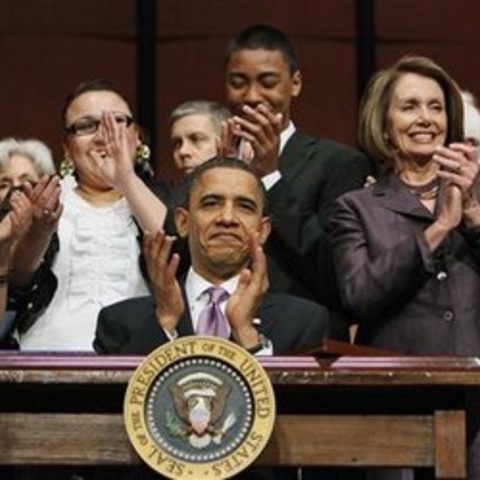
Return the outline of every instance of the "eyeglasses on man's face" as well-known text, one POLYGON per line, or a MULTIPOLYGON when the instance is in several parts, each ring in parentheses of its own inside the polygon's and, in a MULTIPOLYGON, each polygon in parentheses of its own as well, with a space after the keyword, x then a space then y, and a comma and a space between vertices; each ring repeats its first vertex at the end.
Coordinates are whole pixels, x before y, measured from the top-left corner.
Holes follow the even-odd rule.
MULTIPOLYGON (((87 116, 78 120, 67 127, 65 127, 65 133, 76 136, 82 136, 95 134, 97 132, 101 122, 99 119, 92 117, 87 116)), ((127 128, 133 123, 133 118, 127 114, 121 113, 116 113, 114 114, 117 124, 125 124, 127 128)))

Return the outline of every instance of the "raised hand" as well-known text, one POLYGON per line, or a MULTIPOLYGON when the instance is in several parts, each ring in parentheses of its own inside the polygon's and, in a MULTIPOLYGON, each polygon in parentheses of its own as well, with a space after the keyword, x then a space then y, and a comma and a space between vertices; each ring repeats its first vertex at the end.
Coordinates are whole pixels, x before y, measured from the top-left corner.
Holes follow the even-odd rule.
MULTIPOLYGON (((480 225, 480 207, 477 195, 477 189, 480 172, 480 168, 475 147, 462 143, 454 143, 446 147, 439 147, 433 157, 440 167, 438 175, 446 181, 448 193, 448 186, 455 186, 460 193, 461 211, 461 220, 462 216, 468 226, 480 225)), ((448 217, 454 212, 450 211, 452 206, 451 201, 458 205, 458 200, 451 200, 459 195, 455 193, 447 195, 446 203, 446 207, 449 211, 448 217)))
POLYGON ((258 233, 252 233, 250 240, 249 246, 251 261, 250 268, 243 269, 241 273, 237 288, 234 293, 230 296, 226 306, 226 316, 230 324, 232 335, 235 341, 247 348, 257 345, 259 342, 259 336, 258 332, 253 325, 253 320, 259 307, 263 297, 268 288, 269 284, 267 270, 267 261, 261 245, 260 245, 258 233))
POLYGON ((453 230, 455 228, 460 224, 463 215, 462 198, 462 194, 457 185, 450 184, 445 186, 441 204, 437 218, 437 222, 444 226, 447 231, 453 230))
POLYGON ((10 211, 0 222, 0 247, 10 247, 13 243, 21 238, 28 230, 32 222, 33 210, 31 203, 25 194, 19 191, 14 191, 10 199, 10 211))
POLYGON ((33 212, 32 223, 30 233, 31 237, 43 237, 50 238, 51 234, 57 229, 59 219, 63 211, 63 207, 60 201, 61 190, 59 177, 44 175, 34 187, 30 183, 25 184, 24 189, 25 193, 32 205, 33 212))
POLYGON ((145 233, 143 249, 152 289, 156 302, 156 317, 161 327, 168 332, 174 332, 180 318, 184 311, 185 307, 181 288, 176 278, 176 274, 180 259, 179 254, 174 254, 170 259, 170 253, 175 237, 171 237, 160 231, 155 234, 148 232, 145 233))
POLYGON ((255 108, 245 105, 242 108, 242 116, 234 116, 231 120, 234 126, 233 131, 234 135, 245 140, 250 145, 253 150, 254 154, 250 164, 258 176, 263 176, 278 170, 280 139, 280 134, 282 130, 282 114, 273 112, 272 109, 265 104, 259 104, 255 108))
POLYGON ((231 157, 240 159, 249 165, 253 161, 255 153, 251 144, 251 143, 237 135, 238 127, 233 118, 229 119, 229 120, 222 122, 221 131, 221 135, 217 143, 217 155, 224 157, 231 157))
POLYGON ((127 124, 116 120, 116 114, 113 112, 103 112, 101 118, 98 134, 98 141, 104 146, 105 152, 93 151, 91 154, 101 175, 108 184, 121 191, 123 190, 130 179, 135 175, 131 147, 126 134, 127 124))
POLYGON ((64 209, 60 201, 60 186, 58 177, 43 176, 35 187, 28 183, 24 185, 24 192, 31 206, 32 214, 31 224, 27 230, 16 243, 11 262, 12 270, 11 275, 13 284, 23 287, 27 285, 43 260, 45 254, 50 244, 53 233, 57 230, 60 217, 64 209))

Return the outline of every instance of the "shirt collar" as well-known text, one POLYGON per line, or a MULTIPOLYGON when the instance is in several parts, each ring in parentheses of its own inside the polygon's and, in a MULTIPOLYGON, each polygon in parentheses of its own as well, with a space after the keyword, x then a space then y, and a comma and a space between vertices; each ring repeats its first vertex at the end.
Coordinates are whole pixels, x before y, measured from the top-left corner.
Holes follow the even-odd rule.
POLYGON ((282 153, 285 146, 287 142, 290 138, 295 132, 296 128, 292 121, 290 119, 289 123, 285 129, 281 132, 280 137, 280 154, 282 153))
MULTIPOLYGON (((185 288, 188 301, 191 305, 199 299, 205 291, 207 289, 213 285, 202 277, 190 266, 187 276, 185 284, 185 288)), ((231 295, 233 294, 237 287, 239 279, 239 275, 237 275, 217 286, 223 288, 231 295)))

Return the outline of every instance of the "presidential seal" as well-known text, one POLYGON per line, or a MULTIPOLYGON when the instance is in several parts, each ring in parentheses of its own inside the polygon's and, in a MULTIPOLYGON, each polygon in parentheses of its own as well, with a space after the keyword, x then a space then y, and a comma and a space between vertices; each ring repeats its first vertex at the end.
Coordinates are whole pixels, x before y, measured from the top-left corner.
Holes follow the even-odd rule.
POLYGON ((192 336, 178 339, 154 350, 137 368, 128 385, 124 402, 124 418, 128 436, 133 446, 142 459, 154 470, 171 479, 179 478, 201 480, 230 478, 243 470, 257 458, 267 443, 273 429, 275 414, 275 397, 268 375, 254 357, 238 345, 220 338, 192 336))

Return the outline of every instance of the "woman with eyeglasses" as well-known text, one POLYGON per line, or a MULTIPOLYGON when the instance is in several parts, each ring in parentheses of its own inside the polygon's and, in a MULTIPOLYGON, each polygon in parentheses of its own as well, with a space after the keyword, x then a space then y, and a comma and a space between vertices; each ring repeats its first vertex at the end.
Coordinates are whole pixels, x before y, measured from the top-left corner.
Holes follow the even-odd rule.
MULTIPOLYGON (((60 168, 62 174, 60 203, 63 209, 58 219, 53 221, 56 225, 56 234, 50 239, 46 255, 41 258, 31 259, 32 270, 28 279, 23 274, 23 288, 17 296, 19 314, 17 323, 18 341, 22 350, 65 351, 91 351, 98 311, 104 306, 131 297, 147 294, 148 288, 139 261, 141 250, 138 239, 144 231, 154 232, 162 228, 167 210, 160 197, 166 190, 153 191, 156 184, 148 161, 140 127, 135 123, 131 109, 126 99, 108 81, 92 80, 80 84, 67 97, 62 111, 64 159, 60 168)), ((42 251, 43 238, 30 239, 30 245, 24 242, 25 250, 42 251)), ((56 207, 44 204, 42 215, 50 219, 56 207)), ((43 203, 48 194, 40 195, 31 202, 43 203)))

